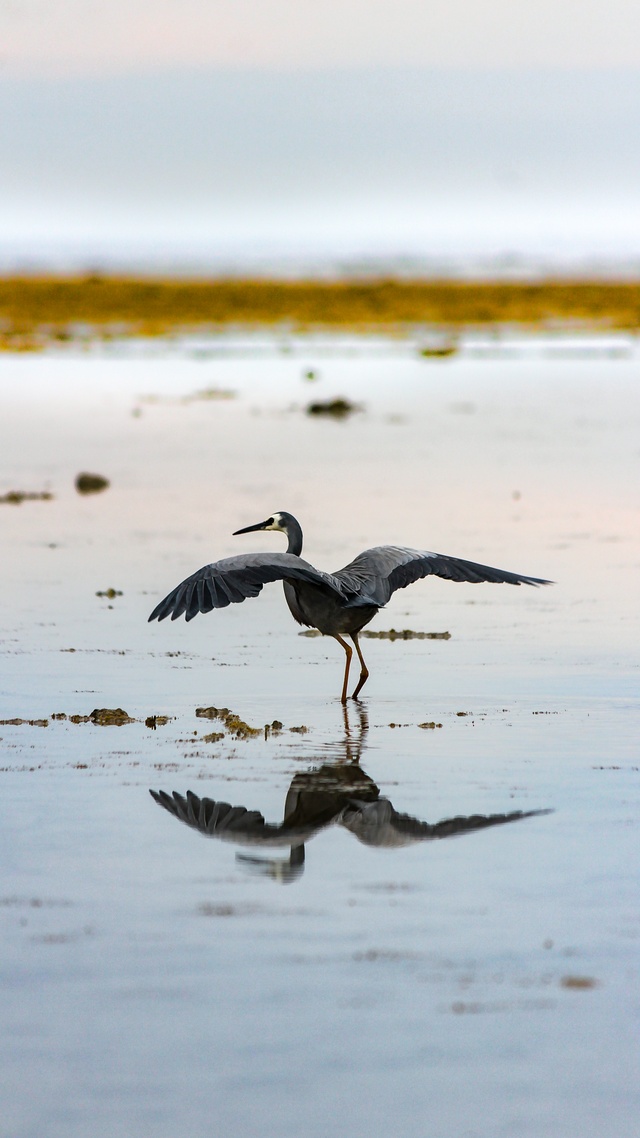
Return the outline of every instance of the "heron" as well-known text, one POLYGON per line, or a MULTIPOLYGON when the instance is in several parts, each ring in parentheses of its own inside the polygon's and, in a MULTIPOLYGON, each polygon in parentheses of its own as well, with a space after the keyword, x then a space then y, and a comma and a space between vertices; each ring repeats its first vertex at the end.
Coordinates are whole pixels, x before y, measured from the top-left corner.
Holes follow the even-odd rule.
POLYGON ((201 798, 189 790, 184 795, 177 791, 149 790, 152 799, 169 813, 203 835, 243 846, 271 850, 288 846, 290 851, 287 859, 241 854, 236 856, 245 866, 284 883, 290 883, 302 875, 305 863, 305 844, 330 825, 339 825, 354 835, 359 842, 370 847, 394 849, 420 842, 440 840, 550 813, 547 809, 521 810, 485 815, 458 815, 433 823, 397 811, 389 799, 380 795, 379 788, 359 766, 342 768, 337 764, 324 764, 309 771, 296 774, 287 793, 282 823, 268 823, 261 811, 205 797, 201 798))
POLYGON ((170 615, 173 621, 184 614, 187 622, 197 615, 257 596, 265 584, 281 579, 287 604, 294 619, 299 623, 334 638, 344 650, 346 656, 341 701, 345 705, 353 649, 344 637, 348 636, 356 650, 361 670, 352 698, 357 700, 369 674, 357 636, 396 591, 430 575, 458 582, 487 582, 534 586, 549 585, 550 581, 498 569, 448 555, 392 545, 378 546, 364 551, 343 568, 334 573, 320 571, 302 558, 303 534, 299 521, 287 511, 276 511, 264 521, 236 530, 233 536, 262 531, 273 531, 284 534, 288 542, 286 552, 241 553, 206 565, 177 585, 154 609, 148 619, 161 621, 170 615))
POLYGON ((305 871, 305 844, 330 826, 340 825, 363 844, 372 847, 393 849, 419 842, 438 840, 551 813, 548 809, 521 810, 485 815, 459 815, 431 823, 397 810, 362 767, 362 759, 369 727, 367 711, 362 702, 356 701, 358 724, 351 724, 347 706, 343 704, 344 736, 331 748, 333 755, 328 762, 324 754, 319 764, 295 773, 286 794, 281 824, 267 822, 261 812, 207 797, 201 798, 189 790, 185 793, 149 789, 152 798, 171 815, 206 837, 260 850, 257 854, 236 854, 237 860, 247 869, 285 884, 295 881, 305 871), (273 857, 273 850, 289 846, 289 857, 273 857))

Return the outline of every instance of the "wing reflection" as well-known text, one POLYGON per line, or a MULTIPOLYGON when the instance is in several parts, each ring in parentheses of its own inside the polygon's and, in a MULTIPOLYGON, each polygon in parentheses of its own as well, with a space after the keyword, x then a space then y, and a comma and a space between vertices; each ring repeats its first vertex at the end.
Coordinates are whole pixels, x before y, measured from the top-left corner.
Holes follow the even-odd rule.
POLYGON ((355 802, 346 806, 339 820, 341 824, 356 836, 362 843, 373 846, 391 848, 403 846, 422 841, 443 839, 549 812, 549 810, 517 811, 502 814, 458 816, 431 824, 407 814, 397 812, 387 798, 379 798, 374 804, 355 802))
POLYGON ((185 794, 149 790, 155 801, 175 817, 205 835, 240 845, 265 849, 288 847, 289 855, 285 858, 238 854, 237 858, 249 869, 284 883, 294 881, 304 871, 305 843, 330 825, 341 825, 364 844, 384 848, 396 848, 419 842, 443 839, 547 813, 547 810, 519 811, 488 815, 457 816, 433 823, 396 811, 389 799, 381 796, 379 788, 361 767, 360 760, 368 725, 365 708, 359 707, 359 732, 352 734, 345 708, 345 737, 340 748, 342 758, 295 774, 285 798, 283 822, 268 823, 261 812, 196 795, 189 790, 185 794))

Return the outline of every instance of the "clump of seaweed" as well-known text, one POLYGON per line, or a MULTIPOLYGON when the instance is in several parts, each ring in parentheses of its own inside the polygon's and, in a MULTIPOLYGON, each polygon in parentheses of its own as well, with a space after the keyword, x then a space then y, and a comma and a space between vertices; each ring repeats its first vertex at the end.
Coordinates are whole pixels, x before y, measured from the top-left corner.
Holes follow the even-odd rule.
POLYGON ((113 725, 120 726, 129 723, 136 721, 131 717, 121 708, 112 709, 106 708, 97 709, 96 707, 90 714, 89 718, 91 722, 97 725, 113 725))
POLYGON ((98 597, 104 597, 110 599, 112 599, 118 596, 122 596, 123 592, 112 587, 110 587, 103 591, 97 591, 95 595, 98 597))
POLYGON ((458 350, 457 344, 452 343, 435 346, 425 346, 419 349, 419 354, 422 358, 435 359, 443 359, 452 357, 458 350))
POLYGON ((86 472, 79 473, 75 480, 75 487, 78 493, 84 495, 102 492, 110 486, 109 480, 100 475, 86 472))
POLYGON ((313 417, 326 417, 341 420, 345 419, 355 412, 362 410, 359 406, 342 397, 337 397, 332 400, 311 402, 306 409, 306 413, 313 417))
POLYGON ((0 725, 5 726, 22 725, 26 725, 40 727, 48 727, 48 719, 34 719, 12 718, 10 719, 4 719, 0 720, 0 725))
POLYGON ((215 388, 207 388, 193 393, 182 398, 182 402, 186 404, 197 401, 226 401, 236 398, 237 393, 231 389, 215 388))
POLYGON ((451 638, 451 634, 447 631, 441 632, 430 632, 416 631, 408 629, 402 630, 397 630, 393 629, 387 630, 374 631, 368 630, 364 630, 359 634, 364 637, 371 638, 384 639, 394 641, 399 639, 404 640, 418 639, 443 640, 447 640, 451 638))
POLYGON ((47 491, 33 492, 25 491, 11 490, 0 497, 0 504, 8 504, 19 505, 25 501, 30 501, 41 500, 46 501, 53 500, 54 496, 51 492, 47 491))
POLYGON ((256 737, 263 733, 263 729, 251 727, 236 714, 227 708, 217 708, 212 706, 205 708, 196 708, 196 716, 203 718, 220 720, 224 725, 228 733, 237 739, 246 739, 256 737))
MULTIPOLYGON (((451 638, 451 633, 447 631, 441 632, 431 632, 415 631, 410 629, 400 630, 393 629, 387 630, 364 630, 360 632, 360 636, 368 638, 394 641, 397 640, 410 640, 414 639, 421 640, 447 640, 451 638)), ((313 638, 324 635, 318 629, 307 629, 298 633, 299 636, 303 636, 309 638, 313 638)))
MULTIPOLYGON (((63 712, 53 713, 50 718, 55 721, 63 721, 67 720, 72 724, 91 723, 98 725, 121 725, 137 721, 131 717, 121 708, 110 709, 106 708, 99 709, 95 708, 89 715, 74 714, 68 715, 63 712)), ((0 722, 7 723, 27 723, 38 726, 48 726, 48 720, 9 720, 0 722)), ((168 722, 167 717, 150 717, 159 722, 168 722)), ((148 727, 151 721, 147 720, 148 727)))

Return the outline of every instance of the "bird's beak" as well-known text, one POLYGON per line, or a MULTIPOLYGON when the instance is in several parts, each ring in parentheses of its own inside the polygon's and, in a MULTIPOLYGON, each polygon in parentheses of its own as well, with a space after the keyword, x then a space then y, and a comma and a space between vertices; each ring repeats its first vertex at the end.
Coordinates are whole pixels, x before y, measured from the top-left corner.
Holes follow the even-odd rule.
POLYGON ((260 523, 248 526, 238 530, 231 535, 235 536, 247 533, 266 529, 272 520, 273 519, 268 519, 260 523))

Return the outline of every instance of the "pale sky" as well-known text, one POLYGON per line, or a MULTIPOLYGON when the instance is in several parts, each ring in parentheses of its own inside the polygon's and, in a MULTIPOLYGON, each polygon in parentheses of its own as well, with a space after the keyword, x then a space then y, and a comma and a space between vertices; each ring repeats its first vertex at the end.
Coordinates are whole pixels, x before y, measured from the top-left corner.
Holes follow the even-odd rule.
POLYGON ((365 66, 514 67, 599 67, 640 66, 640 4, 633 0, 303 0, 0 0, 0 61, 12 73, 102 73, 122 69, 155 69, 188 64, 283 69, 365 66))
POLYGON ((112 259, 238 264, 279 256, 326 258, 488 256, 567 260, 599 257, 640 263, 640 0, 191 0, 0 0, 0 268, 24 262, 44 263, 60 248, 82 264, 112 259))

